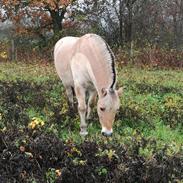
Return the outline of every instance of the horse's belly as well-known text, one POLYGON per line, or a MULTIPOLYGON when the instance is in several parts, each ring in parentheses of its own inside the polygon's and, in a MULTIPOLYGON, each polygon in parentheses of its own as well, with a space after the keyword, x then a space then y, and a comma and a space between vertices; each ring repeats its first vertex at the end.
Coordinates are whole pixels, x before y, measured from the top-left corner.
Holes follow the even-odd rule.
POLYGON ((65 59, 64 61, 56 62, 55 63, 56 70, 58 75, 62 81, 64 85, 72 85, 73 87, 73 80, 72 73, 70 67, 69 62, 65 62, 65 59))
POLYGON ((74 86, 73 78, 72 73, 70 66, 70 61, 72 57, 71 51, 74 44, 77 40, 79 38, 71 37, 66 37, 57 42, 56 46, 55 47, 54 54, 54 58, 56 70, 60 78, 61 79, 64 86, 74 86))

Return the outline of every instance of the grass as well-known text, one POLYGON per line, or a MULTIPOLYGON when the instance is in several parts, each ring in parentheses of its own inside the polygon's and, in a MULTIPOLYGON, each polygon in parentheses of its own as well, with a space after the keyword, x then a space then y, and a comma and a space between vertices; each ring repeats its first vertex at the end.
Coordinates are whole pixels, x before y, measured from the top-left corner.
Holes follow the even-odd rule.
MULTIPOLYGON (((122 143, 128 145, 133 139, 134 136, 137 141, 142 138, 151 139, 155 139, 160 147, 161 149, 167 144, 170 148, 170 154, 174 154, 182 151, 183 139, 182 125, 183 119, 183 71, 179 70, 159 70, 143 69, 126 67, 118 70, 118 85, 127 87, 126 88, 121 99, 122 106, 120 111, 116 118, 116 121, 114 127, 114 137, 107 140, 100 135, 100 126, 95 108, 93 118, 89 124, 89 135, 87 138, 98 142, 102 141, 122 143)), ((27 122, 28 124, 34 116, 46 122, 43 130, 54 133, 64 140, 73 139, 74 142, 79 143, 85 140, 79 136, 79 119, 78 114, 74 117, 70 117, 68 114, 68 108, 65 95, 64 90, 52 64, 44 64, 6 63, 0 63, 0 81, 2 82, 11 83, 13 89, 14 83, 19 82, 19 84, 15 84, 17 88, 22 82, 26 82, 27 92, 21 91, 16 94, 16 88, 14 89, 15 95, 22 99, 28 103, 28 105, 25 109, 21 105, 21 114, 25 113, 29 118, 27 122), (40 102, 35 102, 40 98, 40 102), (40 104, 44 101, 44 104, 40 104)), ((2 129, 7 127, 9 123, 6 118, 11 111, 7 111, 2 105, 0 111, 2 117, 0 119, 0 126, 2 129)), ((24 124, 19 124, 19 126, 24 127, 24 124)), ((4 96, 0 96, 1 101, 4 96)), ((12 114, 12 118, 16 117, 12 114)))
POLYGON ((56 75, 56 72, 52 64, 40 64, 34 63, 30 64, 22 63, 12 63, 6 62, 8 63, 0 63, 0 80, 10 81, 21 80, 29 81, 42 82, 55 79, 58 79, 56 75))
POLYGON ((119 69, 118 68, 119 72, 120 78, 124 78, 124 83, 126 83, 126 81, 135 81, 138 83, 140 83, 145 81, 150 84, 157 84, 168 87, 183 87, 183 71, 181 70, 163 70, 145 69, 135 68, 125 67, 127 68, 119 69))
POLYGON ((100 132, 101 128, 95 107, 92 114, 92 118, 88 123, 88 128, 89 134, 86 138, 79 136, 79 127, 80 121, 78 113, 74 114, 69 113, 68 109, 67 100, 63 86, 55 71, 53 64, 38 64, 34 63, 30 64, 20 63, 0 63, 0 157, 0 173, 1 171, 0 180, 4 182, 77 182, 144 182, 182 182, 183 180, 181 168, 183 156, 183 79, 183 72, 179 70, 165 70, 143 69, 127 67, 123 68, 118 68, 118 86, 125 86, 124 93, 121 99, 121 107, 119 112, 116 117, 113 136, 109 138, 103 137, 100 132))

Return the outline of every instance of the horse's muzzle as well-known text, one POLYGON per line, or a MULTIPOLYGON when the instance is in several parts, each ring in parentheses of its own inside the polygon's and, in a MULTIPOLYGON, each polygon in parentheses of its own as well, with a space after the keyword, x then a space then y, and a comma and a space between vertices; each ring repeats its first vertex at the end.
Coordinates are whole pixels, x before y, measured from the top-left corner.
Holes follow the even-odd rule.
POLYGON ((102 135, 106 137, 111 137, 112 135, 112 133, 108 133, 102 132, 102 135))
POLYGON ((101 132, 103 136, 109 137, 112 136, 113 131, 111 130, 113 129, 109 130, 108 130, 104 127, 103 127, 101 132))

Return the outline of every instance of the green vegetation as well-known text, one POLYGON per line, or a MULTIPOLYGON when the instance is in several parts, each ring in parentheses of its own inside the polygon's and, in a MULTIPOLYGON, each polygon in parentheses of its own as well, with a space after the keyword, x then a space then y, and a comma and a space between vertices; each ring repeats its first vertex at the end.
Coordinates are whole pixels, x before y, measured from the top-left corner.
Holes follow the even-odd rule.
MULTIPOLYGON (((121 107, 119 112, 117 115, 115 125, 115 133, 114 137, 120 135, 121 138, 125 138, 125 136, 133 136, 134 131, 138 130, 143 137, 154 138, 167 144, 176 143, 181 146, 183 142, 182 124, 183 118, 183 72, 175 70, 151 70, 126 67, 118 70, 118 85, 125 87, 123 95, 121 99, 121 107)), ((69 117, 68 110, 67 101, 61 82, 57 76, 53 65, 12 63, 2 63, 0 69, 0 87, 5 91, 1 90, 1 102, 9 96, 6 90, 14 88, 13 95, 19 103, 22 99, 26 105, 23 105, 20 112, 26 114, 29 120, 35 117, 42 119, 45 123, 45 130, 53 131, 60 137, 65 139, 72 138, 78 140, 80 139, 78 131, 79 129, 79 118, 77 112, 75 116, 69 117), (6 97, 2 94, 8 95, 6 97)), ((93 114, 93 119, 89 123, 89 138, 98 137, 100 132, 100 126, 95 108, 93 114)), ((1 103, 1 128, 6 127, 7 120, 6 118, 10 115, 8 112, 8 108, 5 109, 1 103)), ((15 116, 11 116, 11 121, 15 120, 15 116)), ((30 123, 31 121, 26 121, 30 123)))
MULTIPOLYGON (((103 137, 100 133, 101 129, 95 107, 92 118, 88 123, 89 135, 85 138, 79 136, 79 117, 77 112, 71 115, 68 110, 67 99, 62 85, 56 73, 53 65, 37 64, 9 63, 0 63, 0 124, 1 132, 5 133, 12 129, 17 129, 21 131, 31 130, 32 135, 42 132, 55 135, 68 145, 71 142, 79 146, 87 141, 91 143, 96 143, 99 147, 94 157, 98 159, 105 157, 111 162, 114 158, 119 159, 120 152, 119 147, 123 147, 129 156, 135 154, 146 159, 146 163, 151 162, 154 157, 158 157, 164 161, 163 157, 168 161, 165 157, 169 157, 172 163, 175 157, 182 158, 183 152, 183 72, 180 70, 164 70, 142 69, 127 67, 118 70, 118 85, 125 87, 123 96, 121 98, 121 107, 119 112, 116 117, 116 121, 114 125, 114 134, 112 138, 103 137)), ((88 161, 79 148, 72 146, 70 151, 65 154, 72 160, 72 165, 82 167, 88 166, 88 161)), ((104 164, 98 164, 94 169, 95 176, 103 177, 108 176, 111 170, 104 164)), ((56 180, 56 172, 57 167, 50 167, 46 171, 46 179, 52 183, 56 180)), ((29 142, 29 135, 21 138, 15 141, 16 148, 29 142)), ((118 165, 121 166, 120 171, 127 170, 123 165, 118 165)), ((30 180, 34 180, 33 176, 30 180)))

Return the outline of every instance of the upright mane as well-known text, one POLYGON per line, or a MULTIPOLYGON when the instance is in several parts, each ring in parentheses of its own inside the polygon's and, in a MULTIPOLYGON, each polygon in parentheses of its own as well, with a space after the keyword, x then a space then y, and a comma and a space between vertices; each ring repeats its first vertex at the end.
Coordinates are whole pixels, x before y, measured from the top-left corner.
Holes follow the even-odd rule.
POLYGON ((93 34, 96 39, 96 40, 101 47, 103 55, 108 65, 109 69, 111 73, 112 81, 111 86, 110 84, 109 88, 114 89, 116 81, 116 77, 115 62, 115 58, 114 54, 109 46, 104 39, 103 40, 100 36, 93 34))

